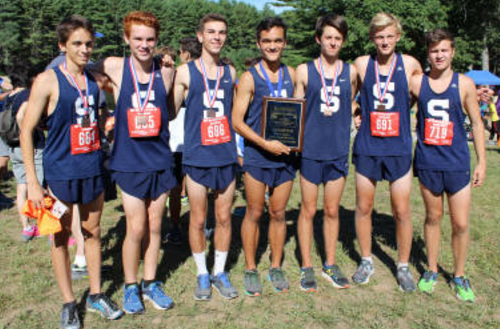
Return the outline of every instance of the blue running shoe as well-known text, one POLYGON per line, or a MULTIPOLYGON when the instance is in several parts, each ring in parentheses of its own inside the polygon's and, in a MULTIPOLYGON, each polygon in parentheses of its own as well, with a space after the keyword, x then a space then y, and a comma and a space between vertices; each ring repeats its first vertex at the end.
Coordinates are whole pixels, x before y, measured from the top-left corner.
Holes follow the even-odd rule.
POLYGON ((208 274, 197 275, 197 287, 196 287, 194 296, 195 300, 203 301, 207 301, 211 299, 211 286, 210 275, 208 274))
POLYGON ((124 286, 123 305, 123 310, 128 314, 140 314, 144 312, 144 307, 140 297, 139 285, 135 284, 128 287, 124 286))
POLYGON ((94 297, 89 296, 86 301, 86 307, 89 312, 94 312, 98 313, 103 317, 110 320, 115 320, 121 317, 124 313, 119 308, 110 298, 103 294, 99 294, 94 297))
POLYGON ((142 291, 143 299, 151 302, 156 309, 161 310, 166 310, 172 308, 174 303, 170 297, 163 291, 161 282, 157 281, 150 283, 146 288, 144 282, 142 282, 142 291))
POLYGON ((233 287, 226 272, 222 272, 213 277, 212 281, 213 283, 214 288, 219 292, 222 297, 226 299, 230 299, 237 298, 238 294, 237 290, 233 287))

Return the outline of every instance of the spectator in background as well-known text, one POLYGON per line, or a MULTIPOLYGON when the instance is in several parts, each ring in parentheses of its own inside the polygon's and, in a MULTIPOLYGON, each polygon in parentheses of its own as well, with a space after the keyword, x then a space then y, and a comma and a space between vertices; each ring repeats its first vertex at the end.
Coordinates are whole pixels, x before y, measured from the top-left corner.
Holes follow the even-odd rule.
MULTIPOLYGON (((1 139, 0 141, 0 182, 5 174, 7 173, 8 167, 9 156, 8 147, 1 139)), ((0 113, 3 108, 3 102, 4 100, 12 90, 12 86, 8 78, 0 76, 0 113)), ((7 198, 4 194, 0 192, 0 209, 11 207, 12 203, 11 199, 7 198)))

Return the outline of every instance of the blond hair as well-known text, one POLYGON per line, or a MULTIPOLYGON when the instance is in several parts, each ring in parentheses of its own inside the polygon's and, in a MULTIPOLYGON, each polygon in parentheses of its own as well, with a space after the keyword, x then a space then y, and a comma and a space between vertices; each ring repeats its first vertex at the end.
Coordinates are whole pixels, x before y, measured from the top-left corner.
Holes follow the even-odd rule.
POLYGON ((376 32, 384 29, 389 26, 393 26, 396 27, 398 35, 402 33, 402 28, 400 20, 395 16, 389 13, 385 12, 378 12, 372 19, 370 23, 370 38, 372 38, 376 32))

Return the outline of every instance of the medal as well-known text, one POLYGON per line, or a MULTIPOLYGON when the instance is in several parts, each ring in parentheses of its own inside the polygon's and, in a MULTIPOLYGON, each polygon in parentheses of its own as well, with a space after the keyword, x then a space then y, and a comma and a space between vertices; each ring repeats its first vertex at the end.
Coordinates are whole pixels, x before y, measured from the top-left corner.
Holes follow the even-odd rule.
POLYGON ((71 83, 75 89, 76 88, 79 94, 81 99, 82 99, 84 111, 84 116, 82 119, 82 126, 88 128, 86 127, 90 127, 89 104, 89 87, 88 78, 85 71, 83 71, 85 83, 85 98, 82 91, 78 84, 69 71, 67 67, 67 63, 65 61, 64 63, 64 69, 71 82, 71 83))
POLYGON ((199 64, 202 70, 202 74, 205 87, 205 89, 210 110, 208 111, 207 112, 207 116, 213 118, 211 117, 215 117, 215 111, 213 110, 212 109, 216 100, 218 91, 220 85, 220 81, 222 76, 222 66, 218 66, 217 74, 216 79, 216 84, 215 89, 210 90, 209 85, 209 83, 205 67, 202 59, 200 56, 199 60, 199 64))
POLYGON ((206 116, 209 118, 215 118, 216 116, 216 112, 214 110, 210 109, 211 110, 206 110, 206 116))
POLYGON ((135 92, 137 99, 137 104, 139 108, 138 109, 140 113, 143 113, 148 103, 153 86, 154 80, 155 62, 153 61, 150 75, 148 84, 148 88, 146 93, 146 97, 142 101, 140 94, 140 89, 136 72, 132 57, 130 57, 129 62, 129 66, 130 66, 133 79, 135 92))
POLYGON ((382 92, 380 85, 380 72, 378 63, 378 59, 375 60, 375 66, 374 64, 376 79, 376 88, 378 95, 380 105, 377 106, 377 110, 380 111, 385 111, 386 109, 385 105, 384 104, 385 97, 388 90, 389 85, 392 79, 394 73, 397 60, 397 56, 395 53, 390 67, 388 77, 385 84, 384 90, 382 92))
POLYGON ((86 128, 90 127, 90 116, 89 114, 85 114, 82 119, 82 127, 86 128))
POLYGON ((272 97, 281 97, 282 84, 284 73, 282 66, 280 65, 278 81, 277 91, 275 90, 273 85, 265 69, 262 64, 262 61, 259 62, 260 69, 268 85, 269 90, 272 97))
POLYGON ((320 74, 322 84, 325 97, 326 103, 328 110, 324 111, 324 115, 327 116, 331 116, 334 112, 329 110, 331 102, 332 103, 332 99, 334 94, 334 90, 336 86, 340 70, 341 61, 339 60, 335 71, 330 93, 328 95, 325 76, 323 67, 321 59, 321 55, 318 59, 318 70, 320 74))
POLYGON ((138 115, 136 118, 137 122, 137 126, 143 126, 147 125, 147 117, 144 115, 138 115))

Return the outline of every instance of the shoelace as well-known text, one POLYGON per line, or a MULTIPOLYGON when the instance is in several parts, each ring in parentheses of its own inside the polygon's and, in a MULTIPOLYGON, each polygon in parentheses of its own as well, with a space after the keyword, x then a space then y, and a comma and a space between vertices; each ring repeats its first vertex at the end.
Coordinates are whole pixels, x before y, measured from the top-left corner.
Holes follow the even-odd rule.
POLYGON ((436 280, 437 276, 437 273, 435 273, 428 271, 429 272, 425 272, 423 276, 425 281, 428 282, 431 280, 436 280))
POLYGON ((274 282, 275 281, 284 281, 284 275, 282 271, 278 269, 274 269, 276 270, 272 270, 270 275, 274 282))
POLYGON ((259 283, 258 273, 254 272, 247 272, 249 277, 249 282, 250 280, 251 285, 258 285, 259 283))
POLYGON ((133 287, 131 288, 127 288, 125 294, 125 299, 127 302, 130 301, 137 302, 137 292, 136 294, 137 287, 133 287))
POLYGON ((201 275, 203 276, 199 276, 199 282, 202 289, 208 289, 210 286, 210 277, 207 275, 201 275))

